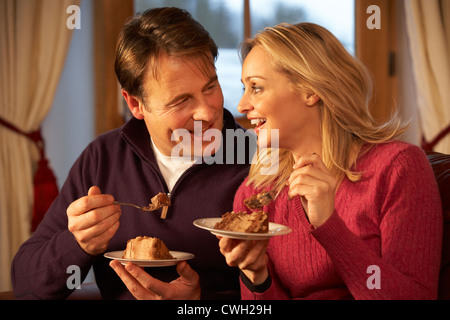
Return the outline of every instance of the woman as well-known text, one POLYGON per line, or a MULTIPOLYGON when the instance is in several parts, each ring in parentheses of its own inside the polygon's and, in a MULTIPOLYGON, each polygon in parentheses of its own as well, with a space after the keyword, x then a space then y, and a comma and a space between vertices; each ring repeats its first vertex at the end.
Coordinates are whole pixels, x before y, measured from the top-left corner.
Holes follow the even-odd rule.
POLYGON ((256 162, 235 196, 234 211, 250 211, 243 204, 243 200, 263 190, 276 189, 281 192, 272 203, 264 207, 270 221, 289 226, 294 231, 288 235, 275 237, 268 241, 244 241, 221 238, 219 246, 229 265, 241 268, 241 296, 246 299, 436 299, 441 247, 442 215, 439 194, 432 170, 423 151, 415 146, 395 140, 406 130, 395 115, 383 125, 377 125, 369 113, 372 85, 370 77, 364 66, 349 54, 334 36, 324 28, 309 23, 294 25, 283 24, 264 30, 255 37, 244 42, 241 49, 243 61, 242 81, 245 88, 238 109, 255 123, 259 146, 270 146, 272 132, 279 131, 279 169, 277 175, 267 176, 258 174, 265 159, 256 162), (266 129, 267 135, 258 134, 266 129))

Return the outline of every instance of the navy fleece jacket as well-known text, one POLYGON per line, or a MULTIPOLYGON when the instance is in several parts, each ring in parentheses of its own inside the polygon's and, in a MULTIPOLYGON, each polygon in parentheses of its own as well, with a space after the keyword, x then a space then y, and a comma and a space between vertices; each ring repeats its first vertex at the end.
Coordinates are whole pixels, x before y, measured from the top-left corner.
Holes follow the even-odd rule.
MULTIPOLYGON (((83 251, 68 228, 66 209, 75 200, 86 195, 91 186, 98 186, 103 193, 113 195, 117 200, 141 204, 148 204, 151 197, 159 192, 167 192, 167 187, 158 167, 151 146, 150 137, 143 120, 131 119, 122 127, 100 136, 87 147, 73 166, 61 191, 32 237, 22 245, 15 257, 12 266, 12 280, 16 299, 64 299, 73 291, 65 284, 73 272, 68 272, 68 266, 79 266, 83 279, 93 265, 96 282, 104 299, 134 299, 125 286, 109 265, 110 260, 100 255, 92 257, 83 251)), ((180 178, 171 192, 172 203, 165 220, 159 219, 159 213, 143 213, 131 207, 122 207, 122 214, 118 231, 109 243, 107 251, 124 250, 127 240, 139 236, 149 236, 161 238, 170 250, 189 252, 195 254, 195 259, 189 261, 190 266, 199 274, 203 299, 239 298, 239 284, 237 270, 227 266, 224 258, 219 251, 217 238, 206 231, 193 226, 193 220, 206 217, 219 217, 227 211, 232 210, 234 194, 248 173, 250 160, 245 164, 197 164, 187 170, 180 178)), ((175 267, 145 268, 152 276, 165 281, 170 281, 178 277, 175 267)), ((224 109, 224 129, 242 130, 228 111, 224 109)))

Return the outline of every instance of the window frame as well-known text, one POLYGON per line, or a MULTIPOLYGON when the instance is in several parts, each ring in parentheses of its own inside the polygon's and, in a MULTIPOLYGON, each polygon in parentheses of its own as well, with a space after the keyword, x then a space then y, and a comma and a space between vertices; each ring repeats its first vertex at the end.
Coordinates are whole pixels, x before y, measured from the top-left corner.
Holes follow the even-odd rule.
MULTIPOLYGON (((398 80, 395 74, 395 59, 397 36, 395 20, 399 1, 371 0, 355 0, 355 54, 368 68, 373 75, 375 83, 374 97, 370 109, 372 114, 376 120, 384 120, 390 116, 397 100, 397 84, 398 80), (370 15, 366 12, 369 5, 378 5, 381 10, 381 30, 370 30, 365 26, 370 15)), ((118 85, 114 70, 114 60, 116 39, 123 24, 129 17, 134 16, 134 0, 96 0, 94 5, 95 27, 95 89, 96 94, 95 111, 95 131, 96 135, 116 128, 124 123, 121 107, 123 102, 119 94, 115 95, 110 92, 117 92, 118 85)), ((243 0, 244 38, 251 37, 251 21, 250 0, 243 0)), ((236 117, 237 122, 246 128, 252 127, 246 117, 236 117)))
POLYGON ((401 1, 369 0, 355 0, 355 54, 358 59, 363 62, 372 74, 374 81, 374 92, 372 102, 370 106, 370 111, 373 117, 379 122, 386 121, 391 115, 396 108, 396 104, 398 101, 398 77, 395 67, 395 59, 398 50, 397 41, 398 28, 396 24, 397 20, 397 14, 400 9, 401 1), (369 29, 366 23, 372 13, 367 13, 367 8, 372 5, 380 7, 381 29, 369 29))
POLYGON ((94 51, 95 115, 95 132, 96 136, 119 127, 125 122, 121 110, 121 101, 119 86, 115 73, 114 66, 116 42, 121 29, 126 20, 134 15, 134 0, 94 0, 94 51))

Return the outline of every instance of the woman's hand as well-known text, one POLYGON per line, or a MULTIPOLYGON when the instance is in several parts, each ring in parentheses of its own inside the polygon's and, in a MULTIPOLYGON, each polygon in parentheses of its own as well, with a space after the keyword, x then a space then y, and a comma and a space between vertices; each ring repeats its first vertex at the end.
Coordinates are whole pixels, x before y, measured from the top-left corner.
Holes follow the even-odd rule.
POLYGON ((219 245, 221 253, 225 256, 227 264, 232 267, 239 267, 242 271, 253 284, 258 285, 263 283, 267 279, 268 275, 267 263, 268 259, 266 252, 269 240, 248 240, 246 241, 222 237, 217 237, 220 238, 219 245))
POLYGON ((322 225, 334 213, 334 205, 335 195, 338 184, 336 178, 332 175, 323 162, 319 155, 313 154, 314 155, 303 156, 298 159, 293 171, 288 181, 289 189, 289 196, 291 199, 296 196, 300 196, 304 208, 307 214, 310 224, 316 228, 322 225))

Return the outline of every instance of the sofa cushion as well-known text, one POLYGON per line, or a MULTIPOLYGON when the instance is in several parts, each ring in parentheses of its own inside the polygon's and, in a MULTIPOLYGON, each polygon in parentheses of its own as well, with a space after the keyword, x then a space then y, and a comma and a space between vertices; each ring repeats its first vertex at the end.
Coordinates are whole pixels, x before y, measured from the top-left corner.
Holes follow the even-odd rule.
POLYGON ((438 185, 442 203, 444 223, 443 236, 443 241, 441 267, 439 285, 439 299, 450 299, 450 155, 443 154, 430 152, 432 153, 427 153, 428 158, 433 169, 438 185))

